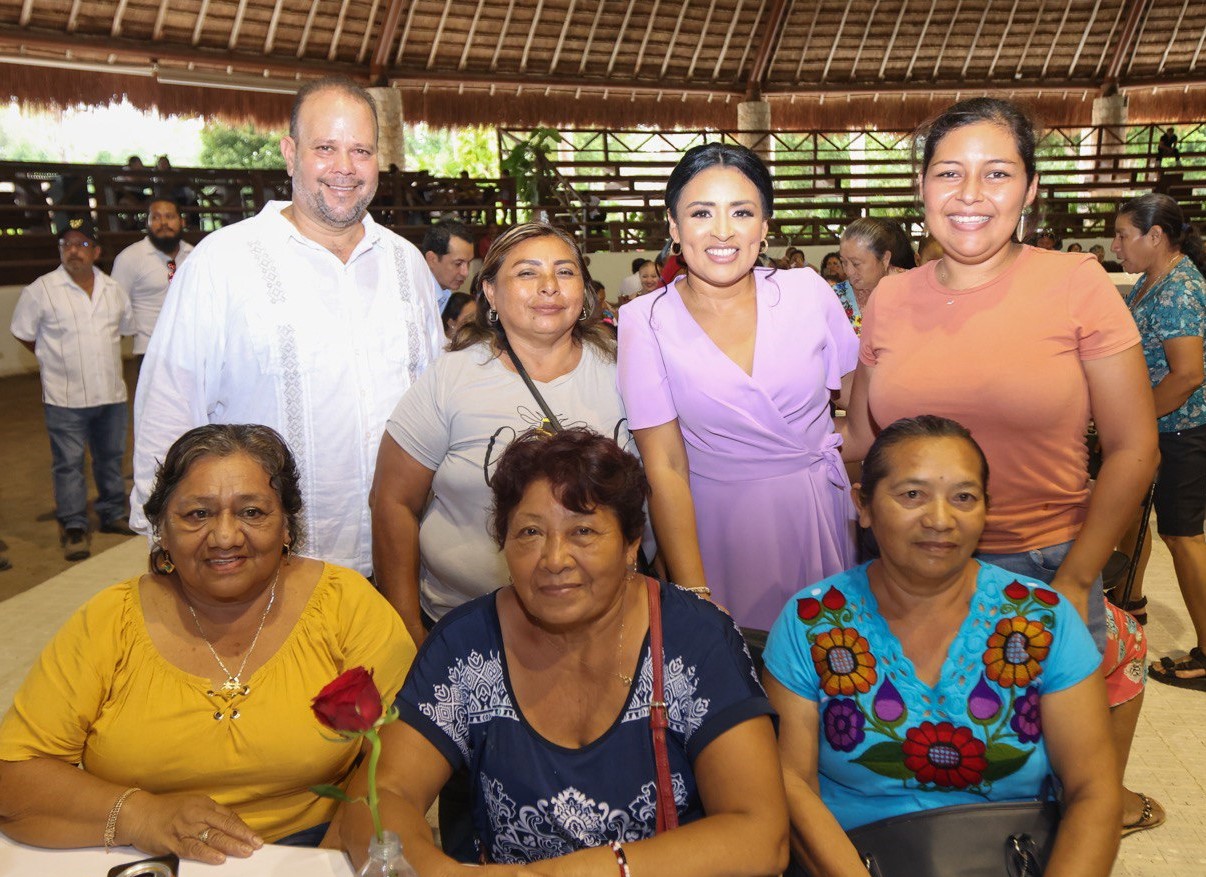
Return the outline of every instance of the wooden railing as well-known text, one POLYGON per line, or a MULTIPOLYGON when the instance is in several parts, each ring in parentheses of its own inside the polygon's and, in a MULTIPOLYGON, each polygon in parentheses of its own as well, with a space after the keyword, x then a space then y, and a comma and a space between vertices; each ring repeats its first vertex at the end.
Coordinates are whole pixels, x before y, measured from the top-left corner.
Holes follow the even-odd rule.
MULTIPOLYGON (((376 219, 417 243, 431 221, 454 216, 479 231, 491 222, 503 225, 531 216, 543 216, 573 231, 588 250, 657 249, 666 239, 664 192, 666 178, 685 150, 701 142, 738 142, 735 132, 563 131, 539 170, 544 204, 518 204, 512 179, 440 179, 421 172, 383 172, 371 210, 376 219)), ((165 194, 182 203, 190 239, 257 213, 268 200, 290 198, 290 181, 283 170, 211 170, 131 171, 119 167, 0 162, 0 283, 24 283, 58 264, 53 230, 65 218, 87 214, 101 231, 105 268, 118 251, 141 237, 147 198, 165 194)), ((770 232, 776 244, 830 244, 853 219, 872 214, 902 220, 916 239, 923 233, 911 136, 907 133, 867 131, 771 132, 752 145, 763 155, 775 178, 776 204, 770 232)), ((1176 198, 1193 224, 1206 228, 1206 123, 1178 125, 1182 164, 1158 160, 1156 145, 1165 125, 1049 129, 1038 144, 1041 199, 1039 224, 1062 238, 1111 237, 1114 216, 1121 201, 1147 191, 1162 190, 1176 198)), ((506 129, 499 132, 500 152, 523 140, 531 132, 506 129)))

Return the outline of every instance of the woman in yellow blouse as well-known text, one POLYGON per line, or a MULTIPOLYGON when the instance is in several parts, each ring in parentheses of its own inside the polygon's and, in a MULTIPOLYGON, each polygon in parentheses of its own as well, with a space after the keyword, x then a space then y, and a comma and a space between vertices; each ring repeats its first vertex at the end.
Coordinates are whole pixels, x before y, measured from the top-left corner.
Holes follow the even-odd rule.
POLYGON ((309 708, 311 697, 343 670, 360 665, 374 669, 377 685, 389 700, 398 691, 416 650, 389 604, 356 572, 298 556, 301 502, 295 462, 279 434, 263 426, 207 425, 186 433, 170 448, 144 509, 155 530, 149 573, 103 590, 73 616, 42 653, 0 726, 0 828, 14 840, 48 848, 131 845, 152 854, 172 853, 212 864, 249 855, 264 842, 318 843, 336 803, 312 794, 310 785, 346 781, 358 750, 326 738, 309 708))

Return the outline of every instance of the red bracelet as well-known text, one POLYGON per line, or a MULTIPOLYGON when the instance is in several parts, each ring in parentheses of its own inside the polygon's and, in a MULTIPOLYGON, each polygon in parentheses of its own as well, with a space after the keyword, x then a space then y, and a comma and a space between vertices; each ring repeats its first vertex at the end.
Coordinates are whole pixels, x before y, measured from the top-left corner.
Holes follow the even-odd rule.
POLYGON ((631 877, 631 871, 625 853, 621 844, 616 841, 611 841, 609 845, 616 857, 619 868, 619 873, 620 877, 631 877))

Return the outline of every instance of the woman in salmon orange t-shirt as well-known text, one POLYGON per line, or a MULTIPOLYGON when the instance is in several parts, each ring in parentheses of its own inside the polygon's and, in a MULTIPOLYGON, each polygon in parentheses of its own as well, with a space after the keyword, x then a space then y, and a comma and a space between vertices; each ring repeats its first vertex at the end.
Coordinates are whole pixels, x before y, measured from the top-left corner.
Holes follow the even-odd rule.
MULTIPOLYGON (((984 449, 990 466, 988 522, 978 549, 981 560, 1053 585, 1075 605, 1107 658, 1104 664, 1120 749, 1128 750, 1142 691, 1143 635, 1130 617, 1106 608, 1099 576, 1154 475, 1157 453, 1153 403, 1136 325, 1110 280, 1092 256, 1040 250, 1020 244, 1015 237, 1037 195, 1034 127, 1021 111, 1006 101, 979 97, 956 104, 931 123, 925 136, 920 184, 928 230, 944 249, 943 258, 881 282, 864 312, 858 368, 853 388, 845 456, 859 460, 874 431, 908 415, 935 414, 962 422, 984 449), (1091 492, 1084 438, 1090 418, 1097 424, 1105 458, 1091 492)), ((1158 805, 1142 795, 1125 795, 1124 831, 1152 827, 1164 819, 1158 805)))

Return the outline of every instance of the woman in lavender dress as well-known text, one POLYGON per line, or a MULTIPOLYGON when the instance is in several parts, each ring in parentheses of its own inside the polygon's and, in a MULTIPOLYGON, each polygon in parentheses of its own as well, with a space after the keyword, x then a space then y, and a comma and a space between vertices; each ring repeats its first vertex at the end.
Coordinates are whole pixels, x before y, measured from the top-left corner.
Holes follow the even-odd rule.
POLYGON ((708 143, 688 151, 668 179, 666 201, 674 249, 688 265, 687 273, 660 292, 635 300, 620 310, 619 388, 653 491, 650 506, 655 532, 671 578, 682 586, 704 588, 744 626, 767 629, 793 592, 855 564, 850 485, 841 462, 829 404, 844 389, 857 361, 857 342, 843 311, 827 283, 811 270, 779 271, 753 268, 763 250, 773 203, 771 177, 759 158, 742 147, 708 143))

